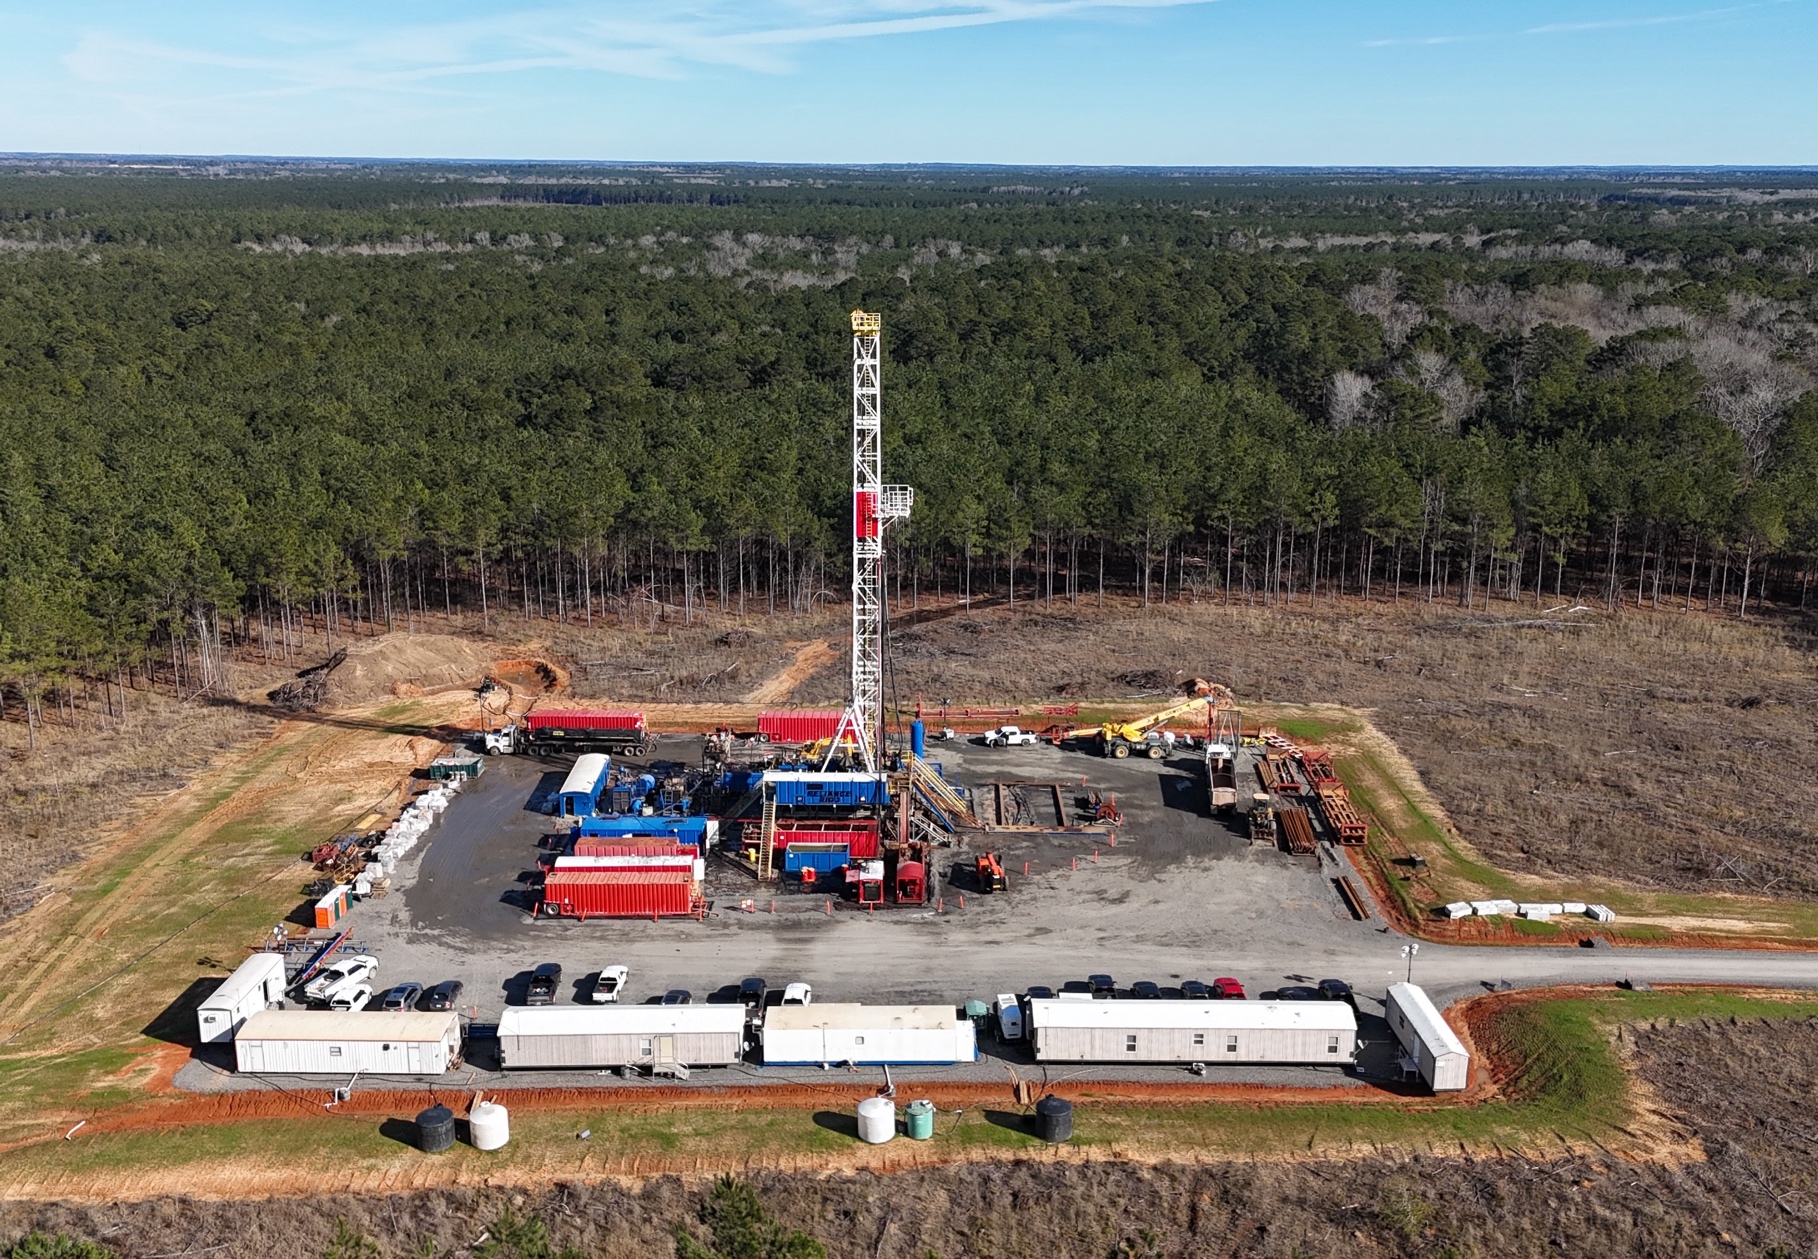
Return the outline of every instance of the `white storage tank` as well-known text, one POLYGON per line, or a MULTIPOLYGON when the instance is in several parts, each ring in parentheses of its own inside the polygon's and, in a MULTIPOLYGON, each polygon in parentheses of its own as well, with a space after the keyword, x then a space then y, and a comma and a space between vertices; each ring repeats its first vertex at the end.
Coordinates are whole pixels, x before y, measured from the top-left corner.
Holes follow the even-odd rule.
POLYGON ((886 1097, 871 1097, 858 1102, 857 1115, 859 1135, 862 1140, 871 1144, 882 1144, 891 1140, 896 1134, 896 1108, 894 1102, 886 1097))
POLYGON ((972 1021, 957 1014, 953 1006, 868 1006, 858 1003, 816 1003, 774 1007, 766 1011, 761 1034, 766 1065, 830 1065, 850 1062, 856 1065, 947 1065, 978 1060, 976 1036, 972 1021))
POLYGON ((251 955, 211 994, 201 1002, 197 1012, 199 1041, 204 1044, 230 1042, 248 1017, 281 1001, 286 987, 286 972, 282 954, 261 952, 251 955))
POLYGON ((469 1117, 470 1141, 476 1149, 483 1151, 497 1150, 505 1146, 509 1139, 509 1115, 505 1106, 481 1099, 473 1108, 469 1117))
POLYGON ((1421 988, 1408 983, 1397 983, 1388 989, 1384 1015, 1407 1054, 1407 1061, 1435 1092, 1461 1090, 1468 1086, 1469 1052, 1421 988))
POLYGON ((433 1012, 268 1010, 250 1015, 234 1039, 237 1070, 255 1074, 318 1074, 345 1076, 354 1074, 439 1075, 460 1064, 461 1032, 456 1012, 433 1012))

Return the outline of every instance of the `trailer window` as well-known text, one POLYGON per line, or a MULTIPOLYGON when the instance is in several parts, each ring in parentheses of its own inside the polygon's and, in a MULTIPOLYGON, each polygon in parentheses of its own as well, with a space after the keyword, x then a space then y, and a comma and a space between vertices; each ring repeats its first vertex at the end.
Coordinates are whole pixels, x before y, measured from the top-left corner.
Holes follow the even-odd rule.
POLYGON ((1227 1053, 1236 1053, 1238 1050, 1238 1038, 1234 1033, 1226 1036, 1226 1043, 1225 1048, 1227 1053))
POLYGON ((1206 1044, 1205 1032, 1194 1032, 1192 1039, 1192 1044, 1196 1047, 1202 1047, 1206 1044))
POLYGON ((1331 1054, 1335 1054, 1339 1053, 1340 1039, 1336 1034, 1328 1037, 1327 1053, 1331 1054))
POLYGON ((866 1042, 864 1036, 860 1035, 854 1037, 854 1045, 862 1045, 866 1042))
POLYGON ((1138 1039, 1137 1035, 1129 1033, 1126 1037, 1126 1052, 1133 1053, 1137 1051, 1138 1039))
POLYGON ((649 1055, 653 1053, 653 1042, 649 1039, 640 1039, 640 1055, 649 1055))
POLYGON ((329 1056, 342 1056, 342 1047, 337 1045, 331 1045, 328 1049, 329 1056))

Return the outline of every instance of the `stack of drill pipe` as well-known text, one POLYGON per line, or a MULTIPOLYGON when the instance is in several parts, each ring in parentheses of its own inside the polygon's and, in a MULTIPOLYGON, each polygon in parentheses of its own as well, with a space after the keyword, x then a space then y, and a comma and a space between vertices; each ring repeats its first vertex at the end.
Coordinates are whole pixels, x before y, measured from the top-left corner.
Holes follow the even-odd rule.
POLYGON ((1289 852, 1299 854, 1310 854, 1316 850, 1316 843, 1310 819, 1305 809, 1297 805, 1283 804, 1278 808, 1279 827, 1289 852))

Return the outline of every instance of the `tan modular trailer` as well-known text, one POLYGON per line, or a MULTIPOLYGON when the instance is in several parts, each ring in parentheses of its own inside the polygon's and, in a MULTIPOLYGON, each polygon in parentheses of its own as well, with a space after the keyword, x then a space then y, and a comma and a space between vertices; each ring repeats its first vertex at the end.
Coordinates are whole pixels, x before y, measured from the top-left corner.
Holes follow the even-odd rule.
POLYGON ((1409 983, 1397 983, 1389 987, 1385 1004, 1385 1017, 1406 1052, 1404 1067, 1412 1066, 1433 1091, 1455 1091, 1467 1088, 1470 1059, 1468 1050, 1421 988, 1409 983))
POLYGON ((1356 1018, 1345 1001, 1259 1002, 1240 1000, 1098 1000, 1084 1001, 1036 999, 1029 1002, 1034 1053, 1038 1061, 1123 1062, 1280 1063, 1350 1065, 1356 1050, 1356 1018))
POLYGON ((808 1005, 785 1005, 772 1008, 765 1013, 762 1040, 766 1065, 818 1065, 850 1062, 857 1065, 904 1064, 944 1065, 977 1060, 978 1054, 975 1031, 971 1020, 960 1016, 953 1006, 870 1006, 854 1003, 816 1003, 808 1005))
POLYGON ((197 1011, 199 1039, 201 1043, 224 1043, 230 1041, 249 1016, 278 1003, 283 999, 287 978, 283 955, 276 953, 253 953, 212 993, 202 1001, 197 1011))
POLYGON ((439 1075, 460 1063, 461 1035, 458 1016, 452 1012, 405 1012, 266 1010, 249 1016, 234 1039, 237 1070, 254 1074, 319 1074, 346 1076, 356 1074, 439 1075))
POLYGON ((731 1065, 742 1060, 746 1014, 741 1004, 693 1006, 509 1007, 500 1015, 498 1035, 503 1069, 555 1069, 639 1066, 657 1068, 731 1065))

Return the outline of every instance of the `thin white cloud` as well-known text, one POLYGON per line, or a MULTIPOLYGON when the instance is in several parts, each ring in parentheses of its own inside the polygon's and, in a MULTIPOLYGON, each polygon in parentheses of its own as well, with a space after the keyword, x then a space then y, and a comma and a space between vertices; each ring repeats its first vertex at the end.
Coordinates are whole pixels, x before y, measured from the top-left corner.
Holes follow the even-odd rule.
POLYGON ((1212 0, 973 0, 969 3, 933 3, 928 0, 875 0, 849 4, 747 3, 664 4, 659 0, 621 0, 615 3, 518 11, 438 23, 375 27, 355 32, 311 28, 292 19, 285 26, 234 34, 234 53, 105 31, 90 32, 62 59, 68 70, 87 82, 124 87, 161 78, 174 68, 214 70, 261 81, 257 93, 357 89, 407 92, 434 81, 549 69, 664 79, 685 78, 693 67, 730 67, 781 74, 793 68, 792 51, 827 42, 886 38, 971 27, 1085 18, 1118 10, 1162 9, 1216 2, 1212 0))
POLYGON ((1524 29, 1466 35, 1444 35, 1380 38, 1363 41, 1365 47, 1430 46, 1474 42, 1664 26, 1712 20, 1752 10, 1783 4, 1800 2, 1800 0, 1758 0, 1754 2, 1689 12, 1542 24, 1524 29))

